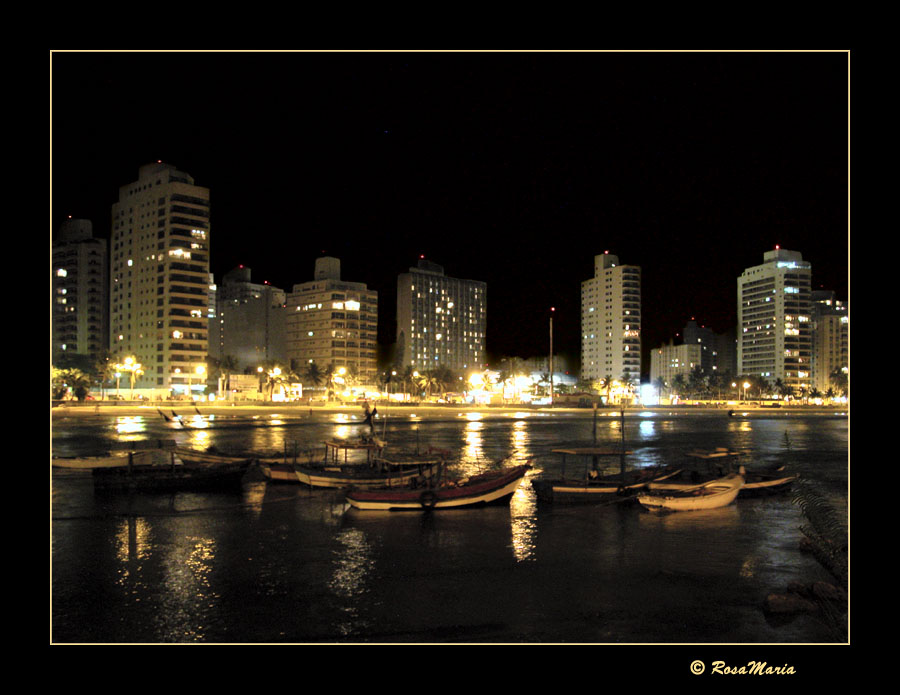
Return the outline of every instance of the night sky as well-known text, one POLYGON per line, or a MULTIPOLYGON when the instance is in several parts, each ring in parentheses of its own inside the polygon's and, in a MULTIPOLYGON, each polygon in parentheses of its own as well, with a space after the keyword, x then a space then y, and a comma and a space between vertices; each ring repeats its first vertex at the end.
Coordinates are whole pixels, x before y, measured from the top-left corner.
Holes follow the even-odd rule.
POLYGON ((608 250, 624 263, 642 266, 644 373, 649 373, 648 350, 675 337, 691 317, 721 333, 736 328, 736 278, 776 245, 801 252, 813 265, 813 288, 831 289, 847 300, 849 267, 848 202, 848 56, 842 53, 56 53, 52 55, 51 208, 54 231, 67 216, 91 219, 97 236, 109 238, 111 209, 121 186, 136 181, 139 167, 160 159, 189 174, 211 191, 211 268, 216 280, 239 263, 253 268, 253 280, 286 289, 312 279, 315 258, 324 252, 341 258, 343 279, 363 282, 379 292, 379 343, 394 343, 397 277, 423 256, 444 266, 448 276, 486 281, 488 289, 487 348, 491 357, 547 354, 549 307, 555 307, 554 348, 579 362, 580 283, 593 275, 593 256, 608 250))

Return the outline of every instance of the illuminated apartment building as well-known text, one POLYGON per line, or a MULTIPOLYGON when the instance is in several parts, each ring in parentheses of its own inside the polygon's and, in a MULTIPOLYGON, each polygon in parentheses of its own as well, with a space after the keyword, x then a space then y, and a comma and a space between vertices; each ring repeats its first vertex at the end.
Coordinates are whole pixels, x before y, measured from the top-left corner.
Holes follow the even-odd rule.
POLYGON ((692 342, 679 345, 669 344, 652 350, 650 354, 650 382, 654 387, 661 378, 667 388, 672 388, 675 378, 680 375, 684 377, 684 383, 688 385, 691 373, 698 367, 702 366, 703 348, 701 344, 692 342))
POLYGON ((812 352, 812 387, 817 389, 823 394, 833 387, 831 376, 834 371, 849 372, 849 314, 847 305, 836 299, 833 291, 812 291, 812 319, 813 323, 812 352))
POLYGON ((108 318, 107 241, 93 237, 91 221, 78 219, 67 219, 52 240, 52 260, 53 264, 52 355, 53 364, 59 367, 76 364, 84 369, 101 356, 108 343, 108 318))
POLYGON ((135 382, 135 388, 151 390, 155 396, 172 392, 200 391, 204 388, 208 345, 208 319, 210 220, 209 190, 194 184, 192 177, 170 165, 158 162, 140 167, 138 181, 120 187, 118 201, 112 207, 112 228, 110 248, 110 351, 113 359, 135 358, 142 370, 135 382))
POLYGON ((778 379, 798 396, 811 384, 811 264, 802 260, 801 253, 777 248, 765 253, 763 264, 746 269, 738 279, 738 343, 737 368, 739 376, 758 376, 773 384, 778 379))
POLYGON ((422 372, 441 367, 456 371, 481 369, 486 360, 486 282, 448 277, 440 265, 420 259, 417 266, 398 276, 397 303, 397 348, 402 366, 410 366, 422 372))
POLYGON ((285 316, 285 349, 287 358, 302 376, 308 364, 316 364, 324 375, 329 366, 337 370, 344 366, 358 385, 373 386, 377 379, 377 324, 378 294, 363 283, 342 281, 339 258, 322 257, 316 260, 314 281, 296 285, 286 297, 285 316))
POLYGON ((608 377, 619 380, 626 375, 636 384, 640 380, 641 364, 641 267, 620 264, 617 256, 606 253, 595 256, 595 277, 582 282, 581 295, 581 325, 582 329, 581 374, 583 379, 593 380, 608 377))

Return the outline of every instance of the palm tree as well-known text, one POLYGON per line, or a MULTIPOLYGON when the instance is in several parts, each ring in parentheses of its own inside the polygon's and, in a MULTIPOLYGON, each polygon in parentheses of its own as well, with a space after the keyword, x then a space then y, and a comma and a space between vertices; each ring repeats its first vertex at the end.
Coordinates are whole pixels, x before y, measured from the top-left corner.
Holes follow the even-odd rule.
POLYGON ((703 395, 706 389, 706 380, 701 367, 697 364, 691 371, 688 378, 689 380, 689 386, 692 398, 697 399, 703 395))
POLYGON ((685 396, 685 390, 687 381, 684 374, 678 373, 672 380, 672 388, 677 395, 681 396, 685 396))
POLYGON ((238 372, 239 366, 236 358, 231 355, 226 355, 220 359, 208 358, 210 369, 210 375, 216 378, 218 383, 217 389, 220 394, 223 390, 230 393, 230 376, 238 372))
POLYGON ((412 365, 408 365, 400 371, 399 369, 397 377, 403 389, 404 394, 411 395, 416 382, 415 373, 416 371, 412 365))
POLYGON ((432 389, 436 388, 440 389, 442 384, 438 370, 430 370, 419 375, 418 382, 419 387, 425 389, 426 399, 430 397, 432 389))
POLYGON ((103 390, 104 384, 114 382, 116 370, 115 363, 112 359, 108 350, 103 350, 98 356, 94 364, 93 371, 95 376, 101 387, 101 397, 103 397, 103 390))
POLYGON ((840 395, 848 396, 848 375, 843 369, 837 368, 830 373, 829 380, 831 384, 840 395))
POLYGON ((606 405, 610 405, 610 393, 613 383, 613 378, 610 374, 598 380, 597 385, 598 390, 602 390, 605 389, 606 393, 606 405))
POLYGON ((657 390, 659 398, 661 398, 663 391, 667 388, 665 380, 660 377, 655 380, 653 384, 657 390))
POLYGON ((53 388, 53 397, 57 399, 63 398, 70 389, 73 394, 79 401, 83 401, 89 393, 91 384, 91 377, 84 372, 76 368, 60 369, 54 368, 52 380, 53 388))
POLYGON ((635 378, 628 369, 625 369, 622 374, 621 381, 623 388, 628 391, 629 400, 633 395, 635 384, 635 378))
POLYGON ((319 387, 325 379, 325 375, 320 369, 318 365, 314 362, 309 362, 306 367, 302 375, 302 380, 310 385, 314 389, 319 387))

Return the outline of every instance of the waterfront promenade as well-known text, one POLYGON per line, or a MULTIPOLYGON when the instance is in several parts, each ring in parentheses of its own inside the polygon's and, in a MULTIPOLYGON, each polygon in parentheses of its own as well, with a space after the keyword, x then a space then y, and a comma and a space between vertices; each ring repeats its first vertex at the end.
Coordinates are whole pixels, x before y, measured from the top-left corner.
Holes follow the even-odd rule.
MULTIPOLYGON (((362 404, 318 403, 218 402, 211 403, 183 401, 66 401, 52 403, 51 413, 54 417, 63 416, 89 417, 93 415, 158 416, 158 409, 169 416, 173 410, 180 415, 224 415, 251 415, 288 414, 300 417, 323 418, 339 414, 363 415, 362 404)), ((588 407, 558 406, 442 404, 429 403, 413 404, 396 404, 376 401, 373 405, 377 408, 379 417, 401 417, 436 418, 479 413, 483 416, 507 416, 517 413, 526 413, 532 415, 561 415, 591 417, 594 409, 588 407)), ((720 413, 725 417, 730 410, 735 414, 772 415, 849 414, 849 405, 835 406, 800 405, 783 406, 775 408, 747 402, 720 402, 716 404, 640 406, 624 407, 625 417, 649 414, 667 415, 680 414, 720 413)), ((597 408, 598 417, 619 417, 623 408, 618 406, 597 408)))

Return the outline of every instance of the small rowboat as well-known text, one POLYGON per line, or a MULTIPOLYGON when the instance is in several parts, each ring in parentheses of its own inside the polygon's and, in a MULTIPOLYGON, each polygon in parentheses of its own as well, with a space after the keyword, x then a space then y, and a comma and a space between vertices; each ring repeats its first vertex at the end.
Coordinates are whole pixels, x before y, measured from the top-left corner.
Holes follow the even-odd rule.
POLYGON ((784 465, 776 468, 764 471, 746 471, 745 476, 745 483, 740 492, 739 497, 750 497, 774 494, 787 490, 800 476, 793 474, 784 473, 784 465))
POLYGON ((508 503, 531 465, 525 464, 510 469, 479 475, 457 483, 450 483, 424 489, 407 488, 403 489, 351 489, 346 496, 347 501, 352 507, 362 510, 424 510, 461 508, 508 503))
POLYGON ((744 477, 739 474, 734 474, 695 486, 676 490, 651 490, 637 494, 637 501, 645 508, 651 511, 667 512, 672 511, 691 511, 720 508, 731 504, 737 497, 744 484, 744 477))

